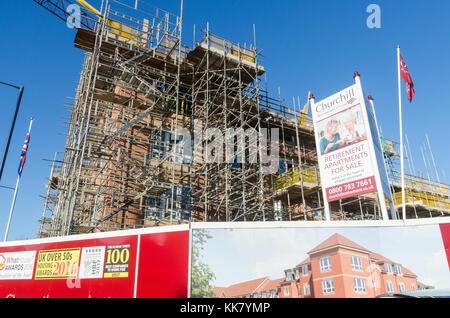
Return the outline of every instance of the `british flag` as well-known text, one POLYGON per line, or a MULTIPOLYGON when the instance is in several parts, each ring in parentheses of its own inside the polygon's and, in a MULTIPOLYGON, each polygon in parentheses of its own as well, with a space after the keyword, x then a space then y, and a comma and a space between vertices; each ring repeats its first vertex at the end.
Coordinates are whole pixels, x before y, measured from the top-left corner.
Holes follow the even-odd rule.
POLYGON ((21 158, 18 170, 19 177, 21 174, 23 170, 25 164, 27 152, 29 144, 30 138, 30 134, 28 131, 21 153, 21 158))

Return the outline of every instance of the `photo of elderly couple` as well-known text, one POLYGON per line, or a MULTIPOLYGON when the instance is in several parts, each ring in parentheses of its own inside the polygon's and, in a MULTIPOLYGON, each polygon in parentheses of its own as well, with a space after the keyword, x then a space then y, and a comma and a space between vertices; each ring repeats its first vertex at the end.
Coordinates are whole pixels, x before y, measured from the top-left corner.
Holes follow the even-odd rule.
POLYGON ((320 151, 322 155, 348 146, 362 141, 366 140, 367 136, 360 106, 357 106, 344 111, 318 123, 318 129, 320 141, 320 151))

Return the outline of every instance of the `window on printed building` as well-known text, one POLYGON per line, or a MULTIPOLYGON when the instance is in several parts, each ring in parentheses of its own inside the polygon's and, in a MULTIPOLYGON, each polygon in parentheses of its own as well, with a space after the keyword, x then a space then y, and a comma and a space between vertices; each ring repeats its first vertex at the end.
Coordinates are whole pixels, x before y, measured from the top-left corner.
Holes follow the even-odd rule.
POLYGON ((394 291, 393 285, 391 281, 387 281, 386 283, 387 291, 388 292, 393 293, 391 292, 395 292, 394 291))
POLYGON ((351 261, 352 269, 355 270, 362 270, 362 261, 360 257, 355 256, 351 256, 351 261))
POLYGON ((405 287, 404 283, 399 283, 399 291, 401 292, 405 292, 405 287))
POLYGON ((295 278, 297 281, 300 277, 299 273, 299 269, 297 267, 295 270, 295 278))
POLYGON ((366 291, 365 279, 359 278, 354 278, 354 288, 355 292, 360 293, 365 293, 366 291))
POLYGON ((334 288, 334 283, 333 279, 326 279, 322 281, 322 286, 324 295, 325 294, 334 293, 335 289, 334 288))
POLYGON ((331 261, 330 256, 328 256, 320 259, 320 270, 323 271, 327 271, 331 270, 331 261))
POLYGON ((288 281, 290 280, 290 276, 289 272, 285 272, 285 280, 288 281))
POLYGON ((300 285, 298 288, 298 296, 301 297, 302 293, 302 289, 300 285))
POLYGON ((309 284, 305 284, 304 287, 304 295, 306 296, 310 295, 310 288, 309 284))
POLYGON ((284 287, 284 296, 289 296, 290 293, 288 292, 290 291, 288 286, 284 287))
POLYGON ((262 292, 261 294, 261 298, 267 298, 267 293, 266 292, 262 292))
POLYGON ((392 264, 388 263, 385 263, 384 266, 387 273, 393 273, 392 264))
POLYGON ((414 291, 415 289, 415 284, 411 284, 411 290, 414 291))
POLYGON ((295 275, 293 271, 292 270, 288 270, 287 272, 286 270, 286 281, 290 281, 295 280, 295 275))
POLYGON ((398 275, 402 275, 402 270, 401 266, 396 264, 395 266, 395 270, 398 275))
POLYGON ((277 291, 276 290, 272 290, 270 293, 270 297, 272 298, 276 298, 277 294, 277 291))
POLYGON ((303 276, 307 276, 308 274, 308 265, 303 265, 302 268, 302 272, 303 276))

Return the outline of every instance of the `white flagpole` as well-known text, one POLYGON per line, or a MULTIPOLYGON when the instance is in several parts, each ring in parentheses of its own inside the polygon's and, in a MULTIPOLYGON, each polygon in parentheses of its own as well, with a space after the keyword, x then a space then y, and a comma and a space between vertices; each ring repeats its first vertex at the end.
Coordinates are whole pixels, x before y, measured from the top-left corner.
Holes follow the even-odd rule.
POLYGON ((398 73, 398 88, 399 110, 399 115, 400 137, 400 150, 401 172, 401 178, 402 200, 402 219, 406 221, 406 203, 405 186, 404 163, 404 154, 403 139, 402 116, 402 105, 401 90, 401 86, 400 51, 400 46, 397 46, 398 73))
MULTIPOLYGON (((327 200, 326 191, 325 187, 322 186, 322 192, 324 203, 325 221, 329 222, 330 220, 331 222, 331 217, 330 206, 327 200)), ((313 109, 315 106, 315 99, 314 95, 310 93, 308 97, 310 102, 310 107, 313 109)), ((317 139, 316 140, 316 144, 318 144, 317 139)), ((314 135, 317 136, 317 134, 314 135)))
POLYGON ((6 230, 3 241, 6 242, 7 240, 10 224, 12 217, 13 211, 15 204, 19 184, 20 180, 20 174, 17 178, 12 204, 10 210, 9 217, 7 225, 6 230))
MULTIPOLYGON (((4 240, 2 241, 6 242, 8 237, 9 229, 12 218, 14 208, 17 195, 18 191, 19 184, 21 176, 20 173, 17 178, 12 204, 10 210, 8 221, 5 234, 4 236, 4 240)), ((28 131, 28 135, 31 131, 31 129, 33 122, 34 118, 31 118, 29 127, 28 131)))

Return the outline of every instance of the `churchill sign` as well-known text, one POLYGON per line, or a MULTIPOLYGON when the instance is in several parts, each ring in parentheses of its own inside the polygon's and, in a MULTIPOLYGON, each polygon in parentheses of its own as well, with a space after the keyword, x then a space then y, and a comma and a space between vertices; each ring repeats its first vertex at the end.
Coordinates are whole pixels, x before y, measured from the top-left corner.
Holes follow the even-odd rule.
MULTIPOLYGON (((379 191, 383 194, 382 179, 387 179, 383 160, 376 160, 380 155, 376 153, 380 147, 373 147, 379 138, 375 120, 369 120, 367 107, 372 106, 365 101, 358 74, 355 84, 317 103, 312 99, 312 113, 321 179, 324 199, 327 203, 373 192, 379 191)), ((387 218, 385 199, 380 196, 380 205, 387 218)), ((391 197, 390 193, 386 193, 387 197, 391 197)))
POLYGON ((370 192, 376 191, 376 187, 367 136, 367 126, 363 117, 361 101, 357 93, 356 84, 316 104, 313 109, 313 116, 315 124, 316 138, 319 154, 319 162, 322 184, 326 190, 326 197, 329 202, 370 192))

